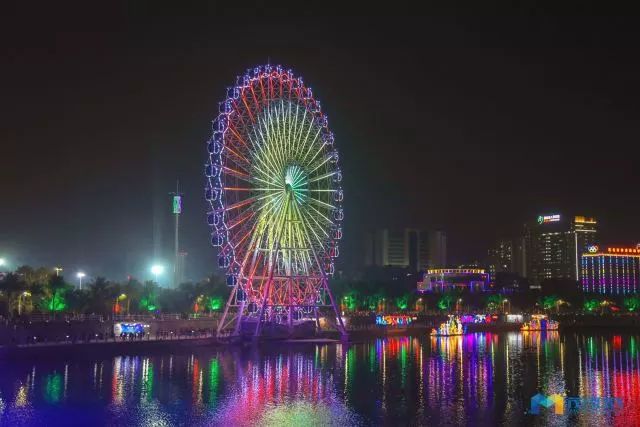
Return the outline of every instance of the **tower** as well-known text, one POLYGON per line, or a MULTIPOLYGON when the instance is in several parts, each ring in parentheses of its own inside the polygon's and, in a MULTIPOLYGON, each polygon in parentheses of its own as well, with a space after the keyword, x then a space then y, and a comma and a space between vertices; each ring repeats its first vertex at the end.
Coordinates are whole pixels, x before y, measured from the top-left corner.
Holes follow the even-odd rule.
POLYGON ((174 253, 173 276, 172 284, 174 288, 177 288, 183 278, 184 270, 184 261, 179 249, 179 218, 182 211, 182 193, 180 193, 179 184, 179 180, 176 181, 176 191, 171 193, 172 199, 172 212, 175 218, 174 243, 174 253))

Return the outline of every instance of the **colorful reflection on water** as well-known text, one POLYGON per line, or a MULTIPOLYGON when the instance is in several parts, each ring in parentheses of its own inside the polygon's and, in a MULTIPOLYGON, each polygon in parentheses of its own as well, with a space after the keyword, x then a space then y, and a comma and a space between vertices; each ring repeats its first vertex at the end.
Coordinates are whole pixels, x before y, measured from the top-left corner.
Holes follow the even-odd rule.
POLYGON ((637 425, 640 421, 640 366, 639 337, 634 335, 590 335, 528 332, 503 334, 481 333, 449 337, 392 337, 348 345, 300 345, 238 349, 197 349, 193 354, 177 353, 168 355, 120 356, 99 359, 81 358, 32 362, 0 362, 0 424, 5 425, 297 425, 456 424, 490 425, 501 424, 526 424, 637 425), (529 414, 530 398, 538 392, 547 395, 620 398, 624 406, 622 411, 606 410, 583 412, 568 411, 562 416, 547 410, 538 415, 529 414))

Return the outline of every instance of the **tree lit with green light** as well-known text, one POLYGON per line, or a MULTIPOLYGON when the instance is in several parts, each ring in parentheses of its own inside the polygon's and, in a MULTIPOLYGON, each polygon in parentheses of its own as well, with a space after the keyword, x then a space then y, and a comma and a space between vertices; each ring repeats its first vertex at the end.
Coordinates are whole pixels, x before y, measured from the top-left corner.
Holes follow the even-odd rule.
POLYGON ((451 306, 453 300, 453 296, 449 294, 444 294, 439 300, 437 304, 437 305, 440 310, 448 310, 451 306))
POLYGON ((208 308, 212 311, 218 311, 222 309, 223 304, 223 300, 221 297, 217 296, 210 296, 208 302, 208 308))
POLYGON ((600 301, 596 299, 586 299, 584 302, 583 306, 585 311, 589 312, 593 312, 597 310, 598 309, 600 305, 600 301))
POLYGON ((640 308, 640 297, 637 295, 631 295, 633 296, 626 297, 624 300, 624 305, 627 311, 631 312, 635 312, 639 310, 640 308))

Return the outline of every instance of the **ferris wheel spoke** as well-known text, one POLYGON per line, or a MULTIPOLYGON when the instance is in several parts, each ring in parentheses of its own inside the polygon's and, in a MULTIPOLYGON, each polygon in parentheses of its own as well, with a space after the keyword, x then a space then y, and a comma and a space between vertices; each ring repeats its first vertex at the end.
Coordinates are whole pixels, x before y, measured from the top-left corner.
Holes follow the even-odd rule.
POLYGON ((310 201, 320 206, 330 209, 336 209, 336 207, 335 206, 328 203, 324 202, 320 200, 309 196, 308 199, 310 201))
POLYGON ((255 211, 251 210, 246 210, 246 211, 239 215, 232 221, 230 223, 227 227, 228 231, 233 229, 239 225, 250 219, 255 215, 255 211))
POLYGON ((267 105, 268 101, 268 97, 265 95, 265 91, 264 87, 263 80, 264 79, 260 78, 258 79, 262 96, 262 99, 265 105, 267 105))
POLYGON ((252 178, 246 173, 241 172, 227 166, 223 166, 223 171, 234 177, 239 178, 248 182, 251 182, 252 178))
POLYGON ((247 102, 245 94, 245 90, 243 88, 241 95, 242 100, 244 105, 246 108, 246 110, 245 110, 248 114, 252 122, 255 123, 255 119, 247 102))
POLYGON ((330 154, 326 156, 325 157, 325 158, 312 169, 307 173, 310 175, 321 167, 329 162, 333 157, 334 156, 330 154))
POLYGON ((226 158, 243 167, 251 165, 251 162, 244 156, 235 150, 228 146, 221 152, 226 158), (242 163, 239 163, 238 160, 242 160, 242 163))
MULTIPOLYGON (((325 238, 330 238, 329 234, 326 232, 325 227, 323 227, 315 217, 309 213, 305 213, 309 219, 311 219, 319 231, 323 234, 324 234, 325 238)), ((313 227, 309 227, 312 229, 313 231, 313 227)))
POLYGON ((273 114, 268 114, 269 130, 270 137, 274 143, 276 148, 275 150, 280 161, 279 164, 284 164, 285 158, 285 149, 281 138, 279 132, 282 127, 278 121, 278 110, 273 114), (276 123, 273 123, 275 119, 276 123))
POLYGON ((306 189, 300 189, 300 191, 305 192, 312 192, 329 193, 333 193, 339 191, 335 189, 322 189, 318 188, 316 189, 308 188, 306 189))
MULTIPOLYGON (((254 147, 254 150, 259 152, 259 154, 253 156, 259 163, 265 166, 273 176, 277 176, 278 165, 274 163, 274 162, 271 156, 265 155, 264 147, 257 143, 250 137, 250 139, 254 147)), ((256 139, 258 139, 257 136, 256 134, 256 139)), ((255 128, 254 133, 255 135, 255 128)))
POLYGON ((305 155, 303 161, 304 161, 306 165, 311 165, 315 159, 324 149, 327 144, 324 141, 321 145, 320 143, 319 146, 313 157, 307 161, 306 159, 307 159, 309 153, 313 147, 319 145, 316 142, 321 130, 321 128, 319 128, 317 134, 315 135, 313 143, 310 145, 309 149, 305 155))
POLYGON ((309 204, 308 207, 314 211, 329 224, 334 226, 334 222, 322 213, 315 208, 314 206, 309 204))
MULTIPOLYGON (((308 225, 307 224, 307 229, 311 231, 315 238, 318 243, 318 247, 324 250, 324 242, 316 232, 314 228, 308 225)), ((313 242, 312 242, 310 237, 307 233, 306 237, 309 245, 313 247, 313 242)), ((301 214, 301 219, 302 217, 304 222, 304 215, 301 214)), ((313 219, 312 215, 311 218, 313 219)), ((316 223, 317 225, 317 220, 316 223)))
POLYGON ((311 183, 325 179, 331 177, 337 173, 337 171, 331 171, 331 172, 324 174, 320 176, 309 179, 309 181, 307 182, 311 183))

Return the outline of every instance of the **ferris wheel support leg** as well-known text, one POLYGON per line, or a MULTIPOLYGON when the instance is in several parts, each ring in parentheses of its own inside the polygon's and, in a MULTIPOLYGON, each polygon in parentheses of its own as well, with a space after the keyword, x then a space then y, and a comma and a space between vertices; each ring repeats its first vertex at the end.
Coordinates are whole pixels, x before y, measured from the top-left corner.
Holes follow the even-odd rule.
POLYGON ((261 328, 263 320, 264 312, 271 286, 272 283, 273 273, 271 273, 270 278, 266 286, 265 292, 260 309, 259 314, 257 321, 254 335, 254 339, 258 338, 261 332, 261 328))
POLYGON ((289 277, 288 286, 288 298, 289 302, 288 315, 288 324, 289 334, 291 335, 293 331, 293 302, 291 296, 292 279, 290 278, 289 277))
POLYGON ((242 301, 238 311, 236 322, 236 325, 234 329, 234 335, 240 335, 241 325, 242 320, 246 301, 242 301))
MULTIPOLYGON (((229 297, 224 310, 222 317, 221 317, 217 326, 217 332, 215 336, 220 337, 223 328, 228 314, 229 308, 237 291, 237 286, 238 288, 239 283, 236 283, 229 297)), ((238 316, 242 315, 239 311, 238 316)))
POLYGON ((329 296, 334 312, 337 317, 339 324, 339 331, 343 340, 345 340, 349 337, 345 327, 341 316, 337 309, 337 307, 335 303, 334 298, 329 288, 328 283, 326 276, 323 279, 324 286, 329 296))

